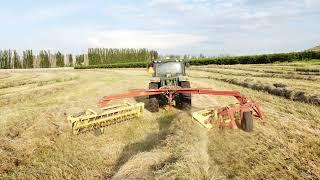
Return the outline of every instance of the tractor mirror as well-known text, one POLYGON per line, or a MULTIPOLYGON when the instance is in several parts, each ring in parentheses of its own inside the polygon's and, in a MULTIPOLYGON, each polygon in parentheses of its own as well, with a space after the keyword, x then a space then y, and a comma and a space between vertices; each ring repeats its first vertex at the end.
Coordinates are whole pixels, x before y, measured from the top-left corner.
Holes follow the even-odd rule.
POLYGON ((153 67, 149 67, 148 69, 148 73, 153 74, 154 74, 154 70, 153 67))
POLYGON ((154 74, 154 72, 153 63, 150 63, 147 65, 147 69, 148 73, 153 74, 154 74))

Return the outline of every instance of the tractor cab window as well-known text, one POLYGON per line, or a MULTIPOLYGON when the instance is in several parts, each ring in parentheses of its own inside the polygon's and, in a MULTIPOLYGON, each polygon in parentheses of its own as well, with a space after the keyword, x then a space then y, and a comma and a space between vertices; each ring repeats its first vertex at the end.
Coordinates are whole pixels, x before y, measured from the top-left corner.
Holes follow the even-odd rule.
POLYGON ((180 62, 166 62, 164 63, 157 63, 156 66, 156 76, 165 77, 172 77, 176 76, 181 75, 183 74, 182 63, 180 62))

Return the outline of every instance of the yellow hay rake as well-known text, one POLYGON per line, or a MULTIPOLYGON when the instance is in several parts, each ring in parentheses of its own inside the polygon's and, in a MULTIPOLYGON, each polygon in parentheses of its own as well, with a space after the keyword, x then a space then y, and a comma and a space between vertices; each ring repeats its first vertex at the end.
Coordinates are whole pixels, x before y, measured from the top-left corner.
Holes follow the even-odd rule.
POLYGON ((74 135, 75 134, 79 134, 79 133, 91 130, 98 130, 103 131, 103 127, 109 126, 115 124, 132 119, 142 116, 144 112, 144 103, 138 103, 134 104, 128 103, 123 104, 110 106, 101 109, 101 112, 96 112, 90 109, 86 110, 87 111, 77 115, 68 116, 67 119, 71 122, 74 135))
POLYGON ((192 119, 197 121, 203 126, 208 129, 212 128, 212 124, 211 121, 212 117, 217 117, 217 111, 205 110, 200 110, 202 111, 193 112, 192 115, 192 119))
MULTIPOLYGON (((206 128, 210 129, 212 128, 214 123, 217 123, 219 127, 223 128, 224 126, 225 128, 226 124, 231 122, 231 119, 227 118, 229 117, 224 117, 219 113, 224 109, 216 107, 218 108, 206 109, 198 111, 192 113, 192 119, 196 121, 201 125, 206 128)), ((235 128, 236 126, 231 127, 230 125, 230 128, 235 128)))

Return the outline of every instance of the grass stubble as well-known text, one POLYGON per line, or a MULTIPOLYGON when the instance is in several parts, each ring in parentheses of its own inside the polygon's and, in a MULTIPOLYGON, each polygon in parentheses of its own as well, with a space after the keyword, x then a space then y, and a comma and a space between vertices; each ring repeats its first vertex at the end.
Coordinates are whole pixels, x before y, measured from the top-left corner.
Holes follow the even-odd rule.
POLYGON ((113 177, 113 179, 133 179, 137 178, 148 179, 220 179, 225 177, 221 174, 220 174, 217 167, 209 167, 209 157, 207 151, 208 139, 207 130, 192 122, 189 114, 180 112, 180 113, 172 115, 165 115, 159 118, 160 129, 156 140, 152 140, 153 146, 149 151, 141 152, 132 157, 120 167, 116 174, 113 177))
MULTIPOLYGON (((25 78, 29 83, 37 78, 41 81, 48 82, 41 85, 18 83, 14 86, 0 88, 0 102, 7 102, 0 105, 0 160, 0 179, 119 179, 134 178, 157 179, 218 179, 231 178, 241 179, 250 178, 254 179, 261 178, 267 179, 282 178, 304 178, 315 179, 319 177, 320 169, 316 164, 320 163, 319 120, 318 116, 319 108, 305 103, 296 102, 281 98, 262 92, 242 87, 213 79, 203 78, 191 78, 194 87, 208 87, 224 90, 239 90, 245 95, 260 102, 266 115, 266 126, 256 121, 253 133, 246 133, 240 130, 214 129, 207 131, 191 121, 190 115, 179 111, 171 112, 162 111, 153 115, 146 110, 145 117, 107 128, 106 132, 100 136, 96 136, 91 133, 87 133, 76 136, 71 134, 70 124, 65 120, 65 113, 70 114, 94 107, 99 98, 105 95, 147 86, 148 79, 142 70, 130 70, 87 70, 81 71, 67 70, 48 73, 44 79, 43 73, 30 71, 22 74, 18 72, 0 74, 1 82, 25 78)), ((223 97, 209 98, 205 96, 194 96, 195 106, 204 107, 212 105, 219 105, 223 102, 230 103, 223 97)))

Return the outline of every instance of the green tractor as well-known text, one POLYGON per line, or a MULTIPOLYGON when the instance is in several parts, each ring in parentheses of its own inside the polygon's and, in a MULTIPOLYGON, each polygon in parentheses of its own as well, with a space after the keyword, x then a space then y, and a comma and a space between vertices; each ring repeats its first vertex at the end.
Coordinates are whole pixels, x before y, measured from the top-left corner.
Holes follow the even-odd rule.
MULTIPOLYGON (((158 89, 162 87, 173 87, 190 88, 190 82, 189 82, 185 72, 186 63, 182 60, 171 60, 166 59, 164 60, 157 60, 152 62, 154 63, 149 64, 148 69, 148 73, 152 74, 152 78, 149 84, 149 89, 158 89)), ((162 94, 157 95, 149 95, 149 104, 148 109, 152 112, 158 112, 160 107, 168 104, 168 99, 162 94)), ((187 110, 191 108, 191 94, 178 94, 174 99, 175 107, 180 109, 187 110)))

